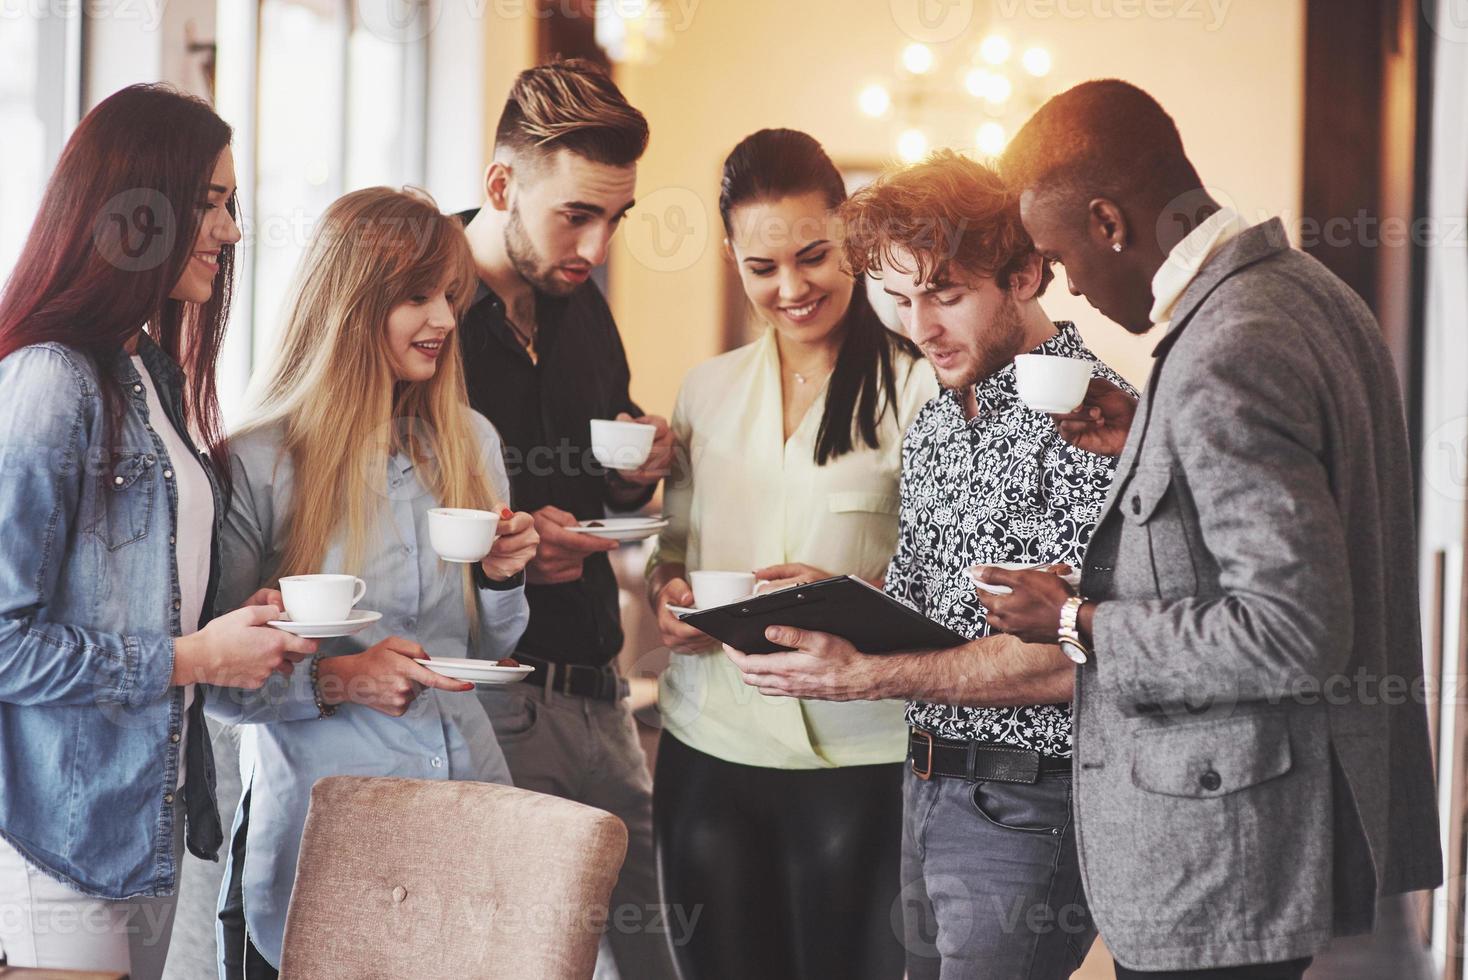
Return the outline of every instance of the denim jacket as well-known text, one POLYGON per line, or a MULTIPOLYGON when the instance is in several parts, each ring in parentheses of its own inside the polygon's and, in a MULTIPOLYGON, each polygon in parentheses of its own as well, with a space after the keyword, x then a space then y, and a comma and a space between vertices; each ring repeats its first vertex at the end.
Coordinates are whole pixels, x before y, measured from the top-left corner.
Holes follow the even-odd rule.
MULTIPOLYGON (((203 717, 203 688, 190 709, 187 739, 182 739, 184 689, 171 686, 175 638, 183 632, 176 561, 177 493, 170 459, 148 413, 145 388, 129 357, 119 349, 111 369, 124 388, 124 410, 109 453, 104 443, 107 412, 96 369, 87 356, 63 344, 49 343, 20 349, 0 361, 0 757, 0 834, 39 868, 83 893, 111 900, 175 892, 174 821, 187 811, 187 845, 200 858, 215 859, 222 837, 214 794, 214 768, 203 717), (188 753, 183 809, 175 805, 181 751, 188 753)), ((175 431, 193 449, 183 418, 183 372, 144 335, 137 346, 175 431)), ((225 509, 209 458, 199 454, 215 495, 216 537, 225 509)), ((204 610, 211 610, 218 579, 217 557, 212 563, 204 610)))

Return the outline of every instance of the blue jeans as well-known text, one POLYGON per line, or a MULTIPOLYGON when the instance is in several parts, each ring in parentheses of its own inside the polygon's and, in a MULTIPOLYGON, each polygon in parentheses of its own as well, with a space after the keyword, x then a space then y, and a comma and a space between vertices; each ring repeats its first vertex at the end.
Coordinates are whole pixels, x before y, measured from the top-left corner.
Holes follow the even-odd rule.
POLYGON ((924 782, 909 771, 905 779, 901 903, 909 980, 955 980, 978 977, 1000 980, 1054 980, 1069 977, 1082 963, 1096 935, 1082 889, 1071 812, 1071 777, 1044 775, 1034 785, 935 777, 924 782))

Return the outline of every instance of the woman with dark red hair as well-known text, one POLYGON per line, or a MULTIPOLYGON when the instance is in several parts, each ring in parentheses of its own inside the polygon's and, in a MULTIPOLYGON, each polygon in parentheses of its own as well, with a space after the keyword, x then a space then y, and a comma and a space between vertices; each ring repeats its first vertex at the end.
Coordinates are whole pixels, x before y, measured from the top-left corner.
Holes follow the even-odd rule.
POLYGON ((231 130, 207 104, 164 87, 134 85, 107 98, 82 120, 61 156, 22 254, 0 300, 0 628, 0 897, 0 944, 10 965, 125 971, 135 980, 160 977, 168 942, 183 842, 198 856, 214 859, 222 840, 200 684, 255 688, 315 650, 315 644, 264 626, 280 615, 278 594, 261 591, 243 608, 209 621, 218 574, 216 539, 229 489, 213 375, 226 319, 236 227, 231 130))

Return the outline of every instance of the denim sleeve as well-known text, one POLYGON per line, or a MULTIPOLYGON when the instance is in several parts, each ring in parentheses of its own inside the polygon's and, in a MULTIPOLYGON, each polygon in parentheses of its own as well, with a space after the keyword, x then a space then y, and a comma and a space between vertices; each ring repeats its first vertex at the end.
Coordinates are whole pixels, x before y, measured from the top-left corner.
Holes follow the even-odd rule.
POLYGON ((0 700, 16 704, 76 705, 110 703, 140 708, 167 695, 174 665, 173 638, 165 634, 128 635, 48 621, 47 608, 61 583, 65 563, 76 558, 67 547, 83 531, 75 526, 88 473, 87 458, 93 420, 101 408, 100 392, 65 353, 47 346, 20 349, 0 362, 0 505, 6 526, 4 547, 0 547, 0 700))
MULTIPOLYGON (((273 558, 270 548, 274 530, 274 480, 277 475, 273 453, 252 445, 232 458, 232 491, 230 509, 220 535, 221 579, 218 597, 218 613, 223 614, 237 608, 267 582, 273 558)), ((289 677, 275 674, 259 689, 211 687, 205 702, 205 713, 219 721, 234 724, 303 720, 319 717, 309 678, 308 661, 301 662, 289 677)))
MULTIPOLYGON (((518 588, 502 591, 478 589, 478 598, 480 613, 479 654, 486 659, 501 659, 512 654, 529 622, 529 607, 523 584, 518 588)), ((505 465, 500 436, 489 421, 477 413, 470 413, 480 440, 483 471, 499 499, 509 505, 510 484, 505 465)))

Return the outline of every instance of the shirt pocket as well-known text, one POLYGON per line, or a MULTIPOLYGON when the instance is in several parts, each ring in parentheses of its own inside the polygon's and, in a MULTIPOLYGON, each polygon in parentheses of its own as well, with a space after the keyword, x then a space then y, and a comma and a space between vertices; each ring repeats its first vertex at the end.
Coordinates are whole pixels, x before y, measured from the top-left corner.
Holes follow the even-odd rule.
POLYGON ((97 521, 90 530, 103 540, 110 550, 116 550, 145 537, 149 533, 157 482, 152 475, 158 459, 153 453, 120 451, 112 453, 112 465, 104 476, 103 505, 97 521))
POLYGON ((1149 568, 1156 598, 1171 599, 1193 597, 1197 592, 1197 578, 1190 541, 1185 524, 1180 488, 1169 467, 1135 471, 1124 490, 1119 505, 1129 530, 1118 558, 1117 569, 1125 575, 1132 569, 1149 568))

